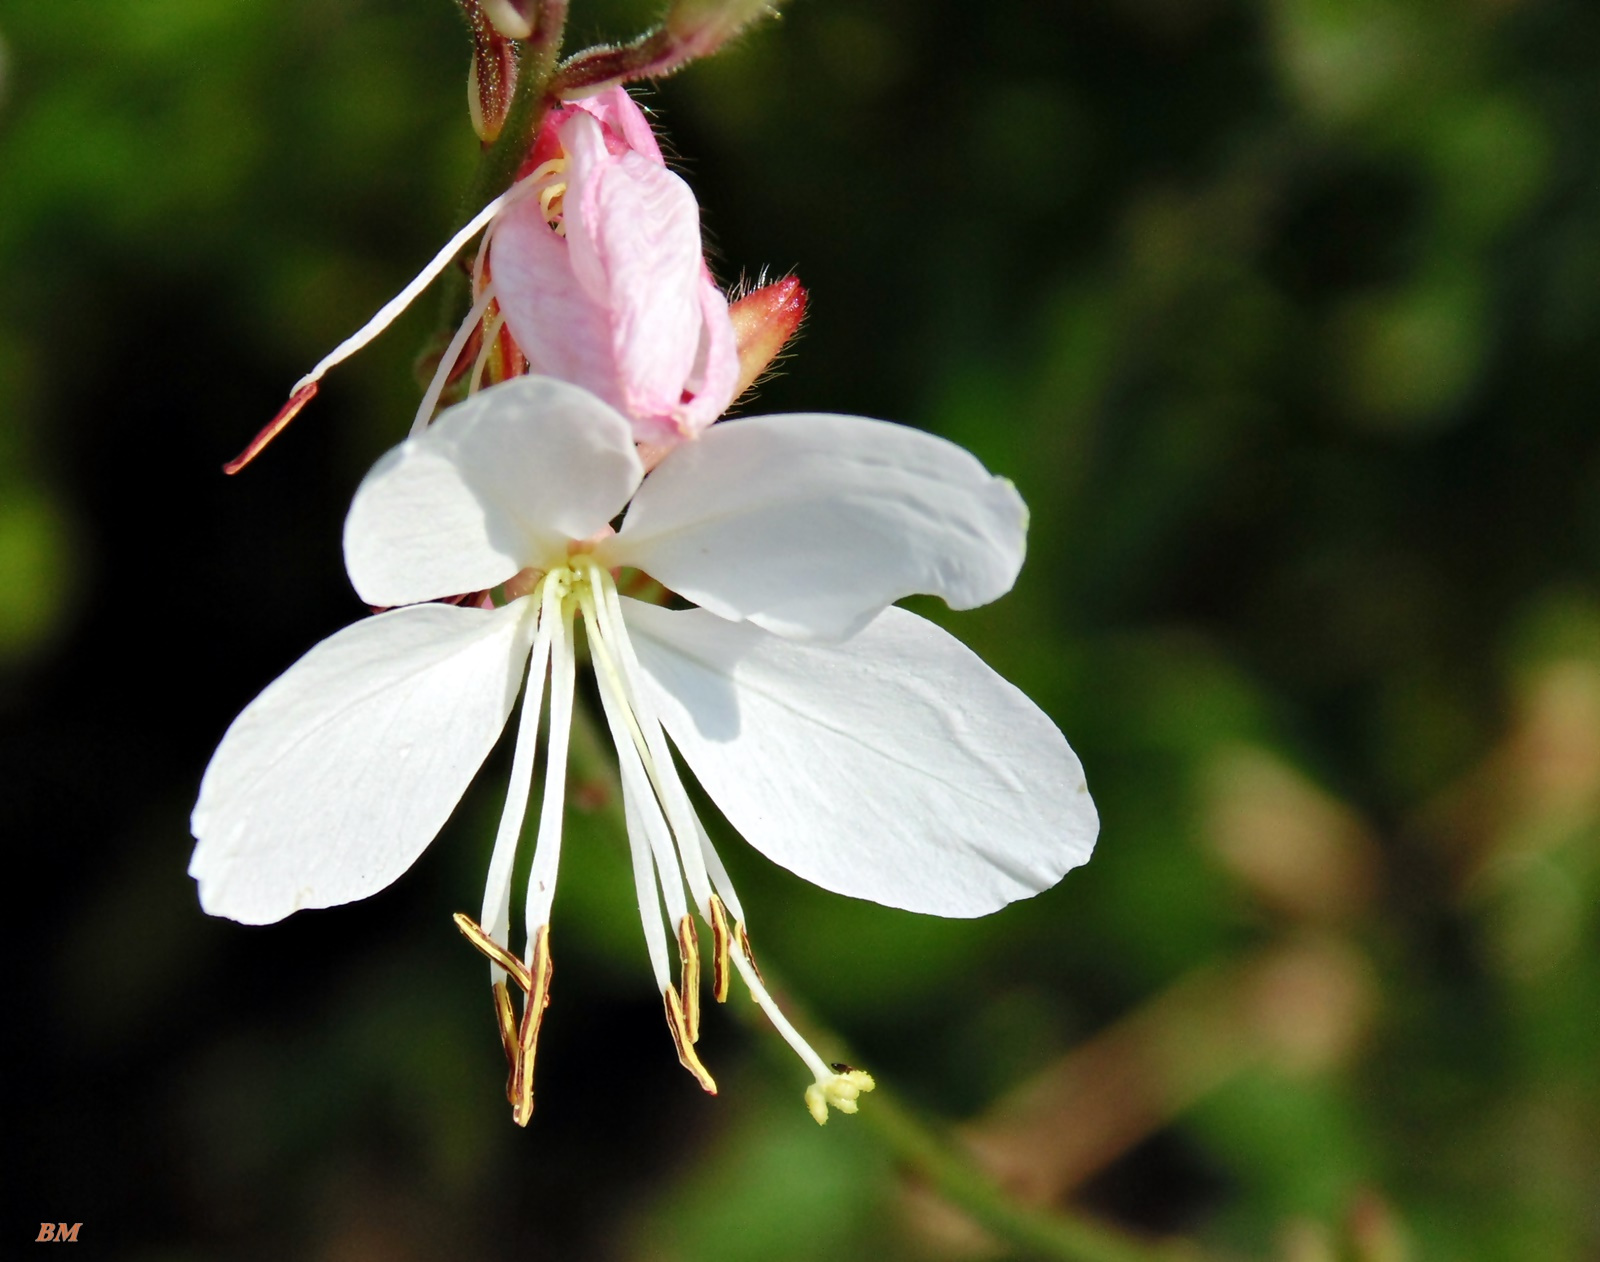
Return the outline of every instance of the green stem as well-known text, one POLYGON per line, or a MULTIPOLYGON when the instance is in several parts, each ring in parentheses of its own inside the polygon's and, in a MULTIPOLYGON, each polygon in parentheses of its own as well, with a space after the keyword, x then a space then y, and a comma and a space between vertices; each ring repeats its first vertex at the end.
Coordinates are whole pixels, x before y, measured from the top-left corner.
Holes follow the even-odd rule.
POLYGON ((1081 1215, 1043 1210, 1018 1203, 962 1152, 940 1137, 933 1126, 921 1120, 882 1087, 863 1100, 861 1120, 910 1171, 924 1180, 945 1199, 967 1213, 976 1223, 1026 1256, 1084 1262, 1201 1262, 1202 1252, 1185 1242, 1176 1244, 1143 1241, 1081 1215))
MULTIPOLYGON (((484 150, 464 198, 464 215, 469 217, 509 187, 531 147, 550 100, 549 88, 557 67, 567 11, 567 0, 544 0, 538 7, 535 34, 523 43, 516 84, 504 124, 496 140, 484 150)), ((440 327, 447 341, 470 304, 467 276, 454 267, 442 277, 440 327)))
MULTIPOLYGON (((963 1151, 943 1137, 938 1126, 923 1120, 881 1085, 861 1101, 861 1112, 851 1123, 865 1125, 911 1174, 929 1184, 936 1192, 1022 1256, 1066 1262, 1207 1262, 1212 1256, 1187 1243, 1148 1242, 1079 1214, 1035 1208, 1016 1201, 963 1151)), ((569 756, 572 775, 579 780, 607 786, 604 810, 619 831, 625 827, 620 786, 615 766, 607 752, 610 747, 585 705, 574 706, 569 756)), ((827 1059, 855 1062, 839 1036, 824 1028, 786 997, 783 1007, 827 1059)), ((726 1008, 752 1029, 769 1030, 757 1007, 751 1004, 729 1003, 726 1008)), ((774 1038, 759 1040, 788 1071, 794 1067, 787 1048, 774 1038)), ((766 959, 762 965, 769 989, 776 994, 785 989, 766 959)))
POLYGON ((549 100, 549 85, 556 69, 567 11, 567 0, 545 0, 539 7, 534 34, 523 43, 516 86, 506 120, 497 138, 484 152, 467 193, 468 212, 473 212, 506 189, 529 150, 549 100))

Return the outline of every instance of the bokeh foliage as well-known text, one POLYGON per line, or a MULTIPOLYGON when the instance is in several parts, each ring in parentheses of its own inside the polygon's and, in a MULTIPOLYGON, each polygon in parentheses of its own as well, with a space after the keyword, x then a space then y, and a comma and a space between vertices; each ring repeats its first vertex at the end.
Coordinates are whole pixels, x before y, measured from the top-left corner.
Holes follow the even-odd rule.
MULTIPOLYGON (((1105 822, 1098 857, 1052 892, 980 922, 940 922, 830 897, 727 845, 764 956, 875 1071, 1026 1205, 1067 1206, 1252 1257, 1583 1260, 1600 1242, 1600 452, 1600 12, 1584 0, 795 0, 782 20, 648 94, 703 205, 722 280, 796 268, 814 296, 806 337, 758 406, 885 415, 948 434, 1018 482, 1034 513, 1029 562, 1013 595, 945 622, 1053 714, 1082 755, 1105 822)), ((197 775, 227 720, 298 652, 360 612, 339 571, 338 525, 353 484, 414 408, 413 358, 433 327, 427 304, 336 377, 284 441, 238 480, 217 473, 305 368, 405 281, 457 221, 477 152, 465 113, 466 37, 446 0, 0 1, 0 681, 10 847, 29 868, 8 1045, 16 1114, 6 1131, 23 1218, 84 1221, 83 1241, 126 1258, 968 1259, 1008 1255, 902 1172, 865 1117, 815 1129, 799 1104, 800 1076, 737 1023, 712 1016, 701 1050, 724 1089, 710 1101, 676 1068, 647 977, 622 855, 604 812, 574 810, 554 938, 557 969, 533 1127, 509 1125, 481 967, 447 916, 476 904, 503 765, 493 762, 446 835, 398 887, 366 903, 255 931, 201 917, 183 871, 197 775)), ((650 10, 621 0, 574 0, 572 45, 636 31, 650 10)))

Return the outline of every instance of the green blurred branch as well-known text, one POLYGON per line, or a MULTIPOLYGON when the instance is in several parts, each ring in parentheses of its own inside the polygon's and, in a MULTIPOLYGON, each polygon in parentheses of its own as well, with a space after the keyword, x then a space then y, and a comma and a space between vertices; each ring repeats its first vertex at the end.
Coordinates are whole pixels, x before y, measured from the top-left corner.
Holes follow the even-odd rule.
MULTIPOLYGON (((1204 1262, 1211 1257, 1188 1243, 1148 1242, 1080 1215, 1020 1204, 967 1154, 944 1138, 938 1125, 923 1119, 881 1085, 863 1101, 859 1119, 898 1160, 909 1174, 925 1183, 995 1237, 1013 1247, 1021 1256, 1065 1262, 1204 1262)), ((586 705, 575 705, 569 754, 573 779, 601 792, 584 795, 603 804, 595 808, 609 816, 620 836, 625 827, 619 779, 609 748, 586 705)), ((785 994, 784 1010, 829 1059, 856 1062, 839 1036, 821 1025, 785 994)), ((726 1008, 749 1028, 767 1032, 768 1025, 754 1004, 729 1003, 726 1008)), ((789 1073, 794 1065, 787 1050, 777 1039, 761 1038, 758 1044, 789 1073)), ((767 960, 761 965, 769 988, 776 994, 786 990, 767 960)))
POLYGON ((904 1163, 905 1167, 994 1236, 1013 1245, 1023 1256, 1086 1262, 1200 1262, 1203 1256, 1195 1247, 1143 1241, 1084 1216, 1024 1206, 1012 1198, 965 1154, 938 1134, 936 1129, 880 1087, 866 1102, 861 1115, 865 1125, 904 1163))

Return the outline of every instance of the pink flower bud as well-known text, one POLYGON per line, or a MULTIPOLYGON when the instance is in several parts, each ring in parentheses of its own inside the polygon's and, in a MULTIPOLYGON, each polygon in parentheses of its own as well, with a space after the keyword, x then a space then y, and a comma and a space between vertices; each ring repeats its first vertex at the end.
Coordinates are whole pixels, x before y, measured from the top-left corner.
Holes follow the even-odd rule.
POLYGON ((524 176, 534 187, 500 217, 490 249, 489 270, 501 313, 532 370, 585 387, 632 419, 637 441, 667 446, 692 436, 721 416, 737 392, 741 366, 727 303, 704 263, 697 202, 686 184, 666 166, 646 118, 622 88, 552 110, 543 123, 524 176))
POLYGON ((771 364, 798 329, 803 319, 808 301, 807 292, 796 278, 791 276, 752 291, 729 306, 739 362, 739 374, 734 391, 735 399, 743 394, 771 364))
POLYGON ((669 35, 683 50, 685 60, 714 52, 749 25, 762 18, 775 15, 778 5, 772 0, 675 0, 666 16, 665 28, 669 35))

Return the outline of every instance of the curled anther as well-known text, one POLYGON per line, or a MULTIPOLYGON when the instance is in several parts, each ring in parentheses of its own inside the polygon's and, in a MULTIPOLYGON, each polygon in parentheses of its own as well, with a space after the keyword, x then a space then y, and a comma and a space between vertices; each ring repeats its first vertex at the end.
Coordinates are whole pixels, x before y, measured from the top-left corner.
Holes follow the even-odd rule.
POLYGON ((669 984, 663 995, 668 1024, 682 1065, 694 1076, 701 1087, 709 1094, 717 1095, 717 1088, 714 1080, 699 1059, 693 1047, 681 999, 676 988, 669 984))
POLYGON ((681 991, 687 1032, 690 1043, 697 1043, 700 1035, 700 963, 697 931, 690 915, 684 915, 680 921, 678 928, 678 938, 681 968, 681 991))
POLYGON ((473 946, 507 973, 524 994, 531 992, 533 981, 529 969, 520 958, 492 938, 475 920, 463 913, 454 913, 453 920, 457 927, 473 946))
POLYGON ((523 1006, 522 1020, 517 1040, 517 1057, 508 1094, 513 1110, 513 1121, 519 1126, 526 1126, 531 1119, 534 1107, 533 1080, 539 1030, 544 1012, 549 1002, 549 990, 553 969, 548 943, 549 935, 548 925, 542 925, 534 937, 530 970, 533 982, 523 1006))
POLYGON ((268 423, 264 426, 239 455, 225 464, 222 471, 229 475, 236 474, 249 464, 298 414, 318 393, 319 383, 311 380, 297 388, 290 398, 268 423))
POLYGON ((506 982, 495 982, 492 988, 497 1024, 508 1067, 508 1073, 506 1091, 508 1103, 515 1104, 516 1098, 514 1093, 519 1056, 517 1018, 506 982))
POLYGON ((726 1003, 730 985, 730 933, 726 909, 720 897, 714 894, 709 898, 709 917, 713 940, 713 996, 717 1003, 726 1003))
POLYGON ((742 921, 736 924, 735 929, 741 952, 754 971, 758 980, 765 984, 760 968, 753 954, 749 936, 742 921))

